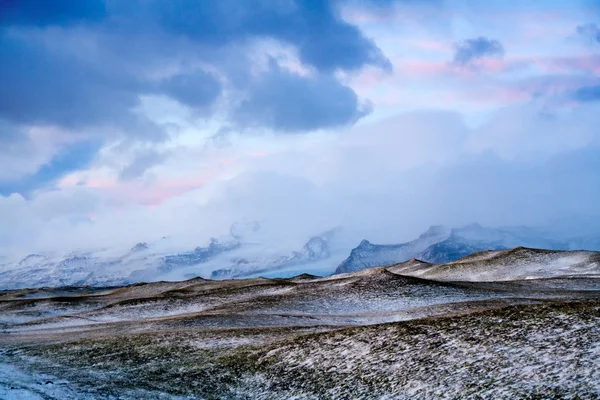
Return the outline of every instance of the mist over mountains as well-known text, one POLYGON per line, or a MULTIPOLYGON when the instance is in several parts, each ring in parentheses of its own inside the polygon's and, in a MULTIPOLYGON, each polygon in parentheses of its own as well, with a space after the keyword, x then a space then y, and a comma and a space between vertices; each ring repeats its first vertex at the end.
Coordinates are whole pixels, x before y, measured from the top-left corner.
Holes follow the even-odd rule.
POLYGON ((392 264, 414 258, 436 264, 441 264, 453 261, 473 253, 486 250, 502 250, 519 246, 557 250, 584 249, 595 250, 599 248, 600 244, 594 237, 561 238, 539 229, 520 227, 488 228, 477 224, 471 224, 463 227, 451 229, 441 226, 432 226, 415 240, 405 243, 389 245, 372 244, 367 240, 363 240, 337 268, 335 273, 343 273, 356 271, 369 267, 392 264))
POLYGON ((253 221, 244 221, 232 225, 229 233, 187 250, 175 238, 165 237, 153 242, 140 242, 124 250, 109 248, 73 251, 66 254, 34 253, 15 260, 6 259, 0 263, 1 289, 52 286, 107 286, 164 280, 171 281, 200 277, 221 280, 262 276, 271 277, 286 277, 306 273, 323 276, 338 273, 355 272, 369 267, 396 264, 413 258, 434 264, 445 264, 479 251, 509 249, 519 246, 557 250, 600 250, 600 240, 593 234, 582 232, 581 236, 560 235, 540 228, 522 227, 492 228, 474 224, 453 228, 438 225, 432 226, 412 241, 402 243, 376 244, 365 238, 359 241, 358 233, 342 228, 337 228, 312 236, 294 250, 283 248, 263 234, 260 223, 253 221))

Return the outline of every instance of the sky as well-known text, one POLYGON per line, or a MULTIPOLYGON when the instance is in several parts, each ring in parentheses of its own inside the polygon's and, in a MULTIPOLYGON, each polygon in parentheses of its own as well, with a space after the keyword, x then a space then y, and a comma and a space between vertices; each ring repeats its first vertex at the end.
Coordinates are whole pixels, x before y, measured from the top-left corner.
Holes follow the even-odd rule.
POLYGON ((600 2, 588 0, 530 2, 457 0, 204 0, 0 0, 0 253, 60 250, 128 244, 171 236, 196 244, 226 233, 233 222, 258 221, 275 243, 302 244, 311 236, 339 226, 354 229, 373 242, 394 243, 410 239, 432 224, 460 225, 475 222, 491 226, 516 225, 545 226, 575 218, 582 220, 600 213, 600 2))

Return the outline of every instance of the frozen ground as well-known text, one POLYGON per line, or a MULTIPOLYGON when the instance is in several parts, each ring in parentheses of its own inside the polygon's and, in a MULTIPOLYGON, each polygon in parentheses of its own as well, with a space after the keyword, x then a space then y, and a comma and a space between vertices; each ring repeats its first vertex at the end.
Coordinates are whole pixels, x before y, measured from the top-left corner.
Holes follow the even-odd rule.
POLYGON ((44 400, 48 398, 52 398, 70 400, 83 399, 79 393, 69 388, 68 382, 59 380, 52 376, 45 374, 38 374, 21 370, 12 365, 0 362, 0 399, 7 400, 44 400))
POLYGON ((596 365, 600 364, 600 282, 589 259, 561 255, 560 262, 547 253, 527 250, 508 255, 519 263, 508 264, 506 253, 476 255, 457 264, 434 265, 412 260, 403 264, 326 277, 303 275, 294 278, 212 281, 199 278, 181 282, 161 282, 87 291, 82 288, 39 289, 4 292, 0 297, 0 399, 225 399, 465 399, 600 399, 600 376, 596 365), (513 265, 540 265, 545 261, 553 271, 562 270, 566 275, 552 273, 553 278, 479 282, 484 264, 493 273, 512 271, 513 265), (438 267, 446 275, 457 267, 461 275, 473 269, 476 278, 453 282, 442 282, 400 275, 435 271, 438 267), (572 270, 593 272, 573 277, 572 270))
MULTIPOLYGON (((578 276, 593 277, 600 277, 600 252, 584 251, 558 251, 534 249, 519 247, 510 250, 496 251, 486 251, 468 256, 456 261, 445 264, 437 265, 431 264, 423 268, 404 273, 412 276, 441 281, 466 281, 481 282, 506 281, 578 276)), ((403 273, 399 269, 396 273, 403 273)))

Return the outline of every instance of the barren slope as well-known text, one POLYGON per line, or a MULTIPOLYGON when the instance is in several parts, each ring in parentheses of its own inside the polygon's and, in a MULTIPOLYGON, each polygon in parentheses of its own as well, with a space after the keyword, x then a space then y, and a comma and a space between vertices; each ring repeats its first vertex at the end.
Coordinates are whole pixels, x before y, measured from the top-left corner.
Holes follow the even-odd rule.
POLYGON ((433 265, 418 260, 327 277, 303 275, 288 279, 257 279, 214 281, 199 278, 181 282, 159 282, 116 288, 50 288, 4 292, 0 297, 0 398, 53 399, 179 399, 306 399, 569 398, 598 399, 600 375, 592 366, 600 361, 600 336, 597 329, 600 318, 600 279, 593 278, 595 254, 547 252, 517 248, 510 252, 491 252, 473 255, 451 264, 433 265), (530 277, 543 262, 549 269, 542 276, 563 276, 556 278, 486 281, 485 277, 530 277), (408 276, 412 274, 440 279, 436 281, 408 276), (440 276, 461 281, 443 283, 440 276))
POLYGON ((451 263, 436 265, 405 271, 404 274, 427 279, 442 281, 507 281, 533 279, 582 276, 600 278, 600 252, 582 251, 558 251, 533 249, 518 247, 510 250, 498 251, 487 251, 473 254, 451 263))

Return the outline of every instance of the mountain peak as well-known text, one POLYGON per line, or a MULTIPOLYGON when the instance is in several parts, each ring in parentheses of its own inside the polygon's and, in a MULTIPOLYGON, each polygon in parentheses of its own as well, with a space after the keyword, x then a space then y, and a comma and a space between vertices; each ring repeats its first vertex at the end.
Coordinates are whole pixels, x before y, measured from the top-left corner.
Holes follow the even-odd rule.
POLYGON ((131 252, 135 252, 144 250, 148 249, 148 244, 145 242, 138 242, 131 250, 131 252))
POLYGON ((372 245, 368 240, 364 239, 358 244, 357 248, 361 248, 368 247, 372 245))
POLYGON ((428 238, 447 235, 450 233, 450 230, 446 227, 442 225, 433 225, 428 228, 428 230, 420 235, 419 238, 428 238))

